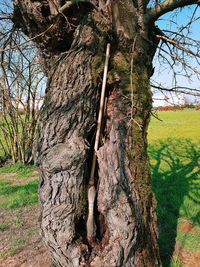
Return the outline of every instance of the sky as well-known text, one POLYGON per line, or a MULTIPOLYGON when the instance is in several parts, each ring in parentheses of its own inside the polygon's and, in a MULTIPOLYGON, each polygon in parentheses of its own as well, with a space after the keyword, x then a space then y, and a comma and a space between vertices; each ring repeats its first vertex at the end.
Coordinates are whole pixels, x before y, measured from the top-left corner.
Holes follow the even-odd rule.
MULTIPOLYGON (((180 26, 188 25, 187 24, 196 6, 195 4, 190 7, 185 7, 174 12, 171 12, 163 16, 157 21, 156 25, 162 30, 171 30, 177 32, 179 29, 175 24, 170 22, 174 13, 178 12, 177 18, 172 19, 180 26)), ((152 77, 152 80, 154 84, 156 83, 161 84, 165 87, 169 88, 174 87, 173 82, 173 78, 174 76, 168 65, 163 64, 159 64, 158 57, 158 51, 154 58, 154 65, 155 69, 154 74, 152 77)), ((185 87, 190 87, 200 89, 200 75, 198 78, 196 74, 191 76, 190 81, 185 77, 181 76, 177 77, 178 86, 185 87)), ((200 18, 191 25, 191 31, 189 35, 186 30, 182 32, 187 36, 195 39, 200 41, 200 18)), ((154 93, 154 99, 164 99, 164 95, 158 91, 154 93)), ((196 67, 200 72, 200 68, 194 59, 190 58, 187 62, 196 67)), ((189 101, 200 101, 200 97, 185 96, 189 101)), ((163 100, 154 100, 154 106, 163 105, 163 100)), ((178 101, 178 97, 182 100, 183 96, 182 95, 177 97, 173 93, 175 105, 178 101)), ((197 11, 195 16, 196 18, 200 17, 200 6, 197 11)), ((179 71, 181 71, 181 64, 175 68, 179 71)), ((171 98, 170 94, 164 93, 171 98)))

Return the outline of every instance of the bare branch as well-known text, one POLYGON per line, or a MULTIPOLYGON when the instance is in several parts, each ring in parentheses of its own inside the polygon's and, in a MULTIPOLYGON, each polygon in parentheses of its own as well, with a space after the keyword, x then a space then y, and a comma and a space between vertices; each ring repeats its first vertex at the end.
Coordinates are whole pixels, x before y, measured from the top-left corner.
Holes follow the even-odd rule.
POLYGON ((57 10, 61 13, 62 13, 66 11, 67 9, 73 5, 73 2, 71 1, 66 1, 66 2, 62 7, 57 10))
POLYGON ((164 49, 160 47, 158 48, 167 54, 172 58, 176 60, 186 67, 190 69, 197 74, 200 75, 200 72, 186 63, 178 57, 168 52, 164 49))
POLYGON ((160 119, 155 112, 151 112, 151 115, 158 120, 162 122, 163 120, 160 119))
POLYGON ((194 96, 200 96, 200 90, 191 88, 183 87, 177 87, 169 88, 165 88, 161 86, 157 86, 153 84, 151 84, 151 88, 152 87, 159 90, 164 91, 172 92, 181 93, 194 96), (187 91, 184 90, 189 90, 187 91))
POLYGON ((146 12, 145 17, 146 23, 152 22, 156 20, 161 16, 168 12, 175 10, 175 9, 190 5, 195 4, 200 4, 200 0, 165 0, 165 1, 157 3, 154 7, 151 8, 146 12))
POLYGON ((181 33, 170 30, 162 29, 162 32, 170 33, 169 34, 178 36, 185 39, 197 42, 200 42, 200 40, 194 40, 194 39, 184 35, 185 34, 181 34, 181 33))
POLYGON ((21 43, 9 48, 5 49, 1 49, 0 52, 0 53, 8 51, 19 47, 20 46, 21 46, 33 40, 34 40, 39 37, 43 35, 48 31, 55 25, 53 24, 51 24, 46 30, 39 34, 38 34, 35 36, 21 43))
POLYGON ((200 55, 197 53, 195 53, 189 49, 179 43, 174 40, 162 35, 156 35, 156 37, 172 44, 173 45, 174 45, 180 48, 181 49, 182 49, 188 53, 190 53, 192 55, 200 58, 200 55))
MULTIPOLYGON (((66 3, 62 6, 59 8, 58 7, 58 12, 61 13, 67 12, 65 11, 68 9, 73 5, 77 3, 73 1, 66 1, 66 3)), ((89 0, 79 0, 76 2, 81 3, 79 2, 86 3, 90 3, 94 8, 98 9, 97 6, 96 6, 89 0)))

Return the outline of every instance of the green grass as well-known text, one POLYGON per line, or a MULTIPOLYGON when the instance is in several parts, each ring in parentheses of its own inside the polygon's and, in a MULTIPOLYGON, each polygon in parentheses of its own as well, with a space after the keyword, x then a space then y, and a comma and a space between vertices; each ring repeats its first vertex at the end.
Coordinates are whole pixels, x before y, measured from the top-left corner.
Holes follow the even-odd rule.
MULTIPOLYGON (((37 191, 38 185, 38 179, 35 179, 31 181, 25 182, 22 184, 14 184, 14 182, 7 179, 0 179, 0 197, 1 195, 0 207, 7 209, 10 209, 17 208, 37 203, 38 201, 37 191)), ((33 173, 35 169, 34 165, 23 165, 25 164, 18 162, 20 163, 8 164, 4 166, 5 167, 0 168, 1 178, 5 173, 7 174, 12 173, 16 174, 11 178, 24 179, 31 177, 36 175, 33 173)))
POLYGON ((22 245, 26 242, 26 238, 18 238, 18 239, 11 241, 11 245, 14 247, 18 247, 22 245))
POLYGON ((38 229, 35 227, 33 228, 31 228, 27 230, 24 232, 24 236, 27 238, 30 236, 32 236, 36 234, 37 234, 38 229))
POLYGON ((20 162, 19 162, 12 164, 8 164, 0 168, 0 173, 16 173, 16 178, 26 178, 30 177, 34 175, 33 172, 35 169, 34 165, 26 165, 20 162))
POLYGON ((30 215, 32 211, 32 207, 35 210, 34 204, 38 204, 38 182, 37 175, 35 172, 35 167, 32 165, 25 165, 21 163, 16 163, 7 165, 0 169, 0 210, 2 215, 2 219, 0 222, 0 231, 3 235, 7 237, 5 241, 5 246, 1 249, 0 254, 0 258, 5 258, 9 256, 13 256, 21 251, 26 247, 30 247, 32 246, 37 249, 37 244, 29 242, 35 242, 34 236, 37 236, 37 220, 35 217, 36 215, 32 213, 30 222, 30 215))
POLYGON ((182 267, 181 263, 180 263, 178 258, 174 259, 173 258, 170 262, 170 263, 169 267, 182 267))
POLYGON ((177 232, 177 242, 178 240, 180 244, 185 247, 185 249, 189 250, 190 251, 194 251, 198 249, 199 251, 200 247, 200 233, 195 233, 191 232, 193 233, 188 232, 190 233, 177 232))
POLYGON ((19 252, 21 249, 21 247, 12 247, 7 250, 3 252, 0 252, 0 258, 4 258, 10 256, 12 256, 19 252))
POLYGON ((199 135, 200 131, 200 111, 188 110, 184 110, 182 111, 167 111, 157 112, 158 117, 163 121, 160 121, 156 119, 157 118, 152 117, 151 122, 149 126, 149 142, 151 143, 159 139, 162 140, 170 137, 173 138, 188 138, 193 141, 199 140, 200 139, 199 135))
POLYGON ((4 223, 0 222, 0 230, 4 230, 8 228, 8 225, 4 223))
POLYGON ((23 226, 24 225, 24 221, 17 217, 17 218, 14 219, 10 221, 10 224, 13 226, 23 226))
POLYGON ((4 251, 0 253, 0 258, 6 258, 6 257, 14 255, 23 249, 23 247, 25 244, 27 240, 27 237, 21 236, 23 237, 15 237, 17 236, 13 233, 9 233, 8 238, 9 242, 9 246, 4 249, 6 250, 2 250, 4 251))
POLYGON ((11 181, 4 179, 0 179, 0 187, 6 186, 12 183, 11 182, 11 181))
POLYGON ((162 260, 165 266, 177 266, 172 264, 171 258, 173 253, 176 241, 179 241, 182 245, 184 239, 184 246, 190 250, 192 242, 194 244, 200 242, 196 235, 185 234, 183 239, 183 233, 177 232, 178 223, 180 218, 185 218, 190 221, 193 225, 200 226, 200 211, 199 207, 200 201, 200 171, 199 167, 200 159, 200 112, 196 111, 177 111, 175 112, 159 112, 158 115, 163 121, 162 123, 154 118, 151 121, 149 131, 149 145, 148 150, 151 161, 152 181, 153 188, 157 201, 157 210, 159 231, 160 233, 159 242, 162 260))
POLYGON ((17 208, 33 204, 36 204, 38 201, 37 191, 38 185, 38 181, 36 178, 35 180, 27 182, 28 183, 17 185, 7 185, 3 187, 0 188, 0 196, 3 196, 3 200, 0 203, 0 207, 7 209, 10 209, 17 208))

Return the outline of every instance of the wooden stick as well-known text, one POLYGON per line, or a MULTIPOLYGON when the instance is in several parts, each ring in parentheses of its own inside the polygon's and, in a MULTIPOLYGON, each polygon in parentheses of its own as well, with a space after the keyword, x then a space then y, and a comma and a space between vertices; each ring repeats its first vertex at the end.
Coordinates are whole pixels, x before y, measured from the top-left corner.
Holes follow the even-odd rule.
POLYGON ((104 108, 105 100, 106 82, 107 78, 108 66, 110 54, 110 45, 108 42, 106 52, 106 56, 104 70, 103 80, 101 93, 100 106, 98 117, 97 127, 96 138, 95 137, 94 151, 92 165, 90 177, 89 184, 92 185, 94 184, 94 176, 96 164, 96 154, 98 149, 100 137, 102 122, 104 108))
POLYGON ((88 195, 88 217, 86 226, 87 230, 87 236, 88 242, 92 245, 94 244, 94 240, 93 240, 96 234, 96 227, 94 217, 94 203, 96 195, 96 190, 94 184, 94 177, 96 165, 97 154, 96 154, 98 149, 100 137, 102 122, 103 115, 104 111, 105 97, 106 83, 107 77, 108 67, 110 52, 110 44, 107 44, 106 55, 104 70, 103 80, 101 93, 100 106, 97 125, 97 129, 94 147, 94 151, 93 156, 91 171, 89 182, 88 195))

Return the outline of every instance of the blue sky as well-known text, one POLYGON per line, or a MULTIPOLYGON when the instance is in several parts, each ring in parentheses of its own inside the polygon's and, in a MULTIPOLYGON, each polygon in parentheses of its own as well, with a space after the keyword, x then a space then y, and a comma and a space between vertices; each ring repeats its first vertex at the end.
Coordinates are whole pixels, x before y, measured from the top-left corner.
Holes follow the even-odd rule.
MULTIPOLYGON (((192 5, 192 6, 179 9, 174 12, 171 12, 161 17, 156 24, 157 24, 160 29, 167 30, 171 30, 176 32, 179 30, 177 26, 178 25, 181 27, 187 24, 196 6, 197 5, 192 5), (172 19, 178 24, 176 25, 170 21, 175 13, 177 11, 178 15, 172 19)), ((152 80, 157 82, 163 84, 163 86, 168 87, 168 88, 173 87, 173 74, 170 70, 168 66, 166 65, 159 64, 157 54, 154 59, 155 71, 152 80)), ((196 74, 192 75, 190 80, 180 75, 177 79, 179 86, 197 88, 195 89, 200 89, 200 81, 196 74)), ((199 19, 193 23, 191 27, 191 31, 189 35, 187 35, 187 30, 182 32, 187 36, 193 38, 200 41, 200 19, 199 19)), ((200 72, 200 68, 194 59, 190 58, 187 62, 196 67, 200 72)), ((163 94, 159 92, 154 94, 154 98, 164 98, 163 94)), ((200 17, 200 6, 196 13, 195 18, 200 17)), ((182 66, 180 65, 175 68, 180 71, 182 66)), ((187 95, 187 99, 194 100, 194 97, 188 97, 187 95)))

